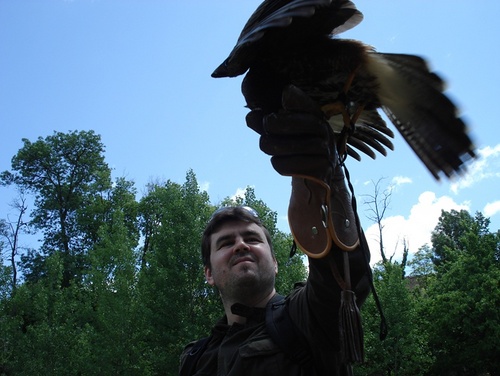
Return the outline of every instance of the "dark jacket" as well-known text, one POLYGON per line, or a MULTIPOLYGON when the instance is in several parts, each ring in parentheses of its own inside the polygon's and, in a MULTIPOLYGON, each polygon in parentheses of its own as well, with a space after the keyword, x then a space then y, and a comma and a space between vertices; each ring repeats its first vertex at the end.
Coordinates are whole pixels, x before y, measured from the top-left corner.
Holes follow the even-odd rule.
MULTIPOLYGON (((340 288, 334 278, 326 259, 309 259, 309 277, 306 283, 298 287, 287 297, 289 314, 293 323, 303 336, 307 348, 311 355, 315 370, 305 369, 274 342, 268 333, 265 322, 265 308, 257 308, 239 307, 241 316, 247 316, 247 323, 243 325, 236 323, 229 326, 225 317, 219 320, 212 330, 212 336, 204 352, 196 363, 194 376, 243 376, 247 375, 258 376, 268 376, 342 375, 340 361, 339 326, 340 288)), ((359 305, 368 293, 367 272, 361 251, 350 252, 351 264, 351 277, 353 286, 358 286, 357 291, 359 305)), ((188 354, 195 342, 186 347, 181 357, 181 369, 184 364, 188 354)), ((340 252, 334 255, 337 265, 341 265, 340 252)))

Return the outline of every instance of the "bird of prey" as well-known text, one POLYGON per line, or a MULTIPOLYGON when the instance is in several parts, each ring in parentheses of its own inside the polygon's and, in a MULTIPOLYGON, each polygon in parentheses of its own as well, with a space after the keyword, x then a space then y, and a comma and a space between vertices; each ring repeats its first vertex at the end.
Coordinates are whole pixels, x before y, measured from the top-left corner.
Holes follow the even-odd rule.
POLYGON ((443 176, 451 177, 462 172, 466 161, 475 157, 474 147, 464 123, 457 114, 457 107, 443 94, 444 82, 440 77, 430 71, 425 60, 415 55, 380 53, 362 42, 336 38, 338 34, 357 25, 364 18, 352 2, 347 0, 265 0, 250 17, 229 57, 213 72, 212 77, 234 77, 246 73, 242 87, 249 109, 260 109, 267 113, 279 110, 283 88, 291 84, 297 86, 321 106, 334 132, 345 135, 345 153, 360 161, 360 156, 356 149, 375 159, 374 150, 386 156, 386 149, 394 149, 390 139, 394 136, 378 112, 381 108, 437 181, 443 176))

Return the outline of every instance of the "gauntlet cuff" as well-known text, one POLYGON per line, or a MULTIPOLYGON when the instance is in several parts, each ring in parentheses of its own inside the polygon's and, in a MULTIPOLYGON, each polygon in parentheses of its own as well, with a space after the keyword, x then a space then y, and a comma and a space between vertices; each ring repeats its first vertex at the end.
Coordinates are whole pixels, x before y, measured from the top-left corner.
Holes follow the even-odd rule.
POLYGON ((324 180, 309 176, 297 175, 292 175, 292 190, 288 212, 289 225, 297 246, 311 258, 321 258, 327 256, 333 245, 344 251, 354 251, 359 244, 359 235, 351 202, 351 195, 347 188, 341 166, 336 166, 333 175, 329 180, 330 184, 326 184, 324 180))

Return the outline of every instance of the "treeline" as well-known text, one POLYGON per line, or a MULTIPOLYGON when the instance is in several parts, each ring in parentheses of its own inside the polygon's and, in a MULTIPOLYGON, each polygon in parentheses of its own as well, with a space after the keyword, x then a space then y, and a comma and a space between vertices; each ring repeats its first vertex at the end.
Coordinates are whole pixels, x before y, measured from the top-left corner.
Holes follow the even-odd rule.
MULTIPOLYGON (((12 159, 12 169, 1 174, 2 184, 15 187, 19 193, 8 220, 1 220, 0 229, 3 260, 0 271, 0 375, 177 375, 179 356, 187 342, 209 334, 211 326, 222 313, 218 294, 204 282, 200 251, 201 234, 215 206, 210 203, 208 193, 200 191, 194 172, 188 171, 183 185, 171 181, 152 183, 145 187, 145 194, 139 200, 133 183, 122 178, 112 181, 110 169, 104 159, 104 149, 99 136, 91 132, 60 133, 32 142, 23 139, 24 145, 12 159), (39 248, 22 249, 23 234, 37 233, 41 240, 39 248), (33 202, 33 209, 28 213, 27 202, 33 202)), ((251 189, 247 189, 245 196, 232 203, 250 205, 258 211, 272 234, 277 253, 283 266, 278 279, 278 288, 282 293, 291 290, 293 282, 306 278, 305 266, 298 256, 288 262, 291 237, 276 229, 276 214, 257 198, 251 189)), ((229 204, 231 200, 227 199, 219 205, 229 204)))
MULTIPOLYGON (((111 171, 104 159, 104 146, 95 132, 55 133, 35 141, 23 140, 24 145, 13 158, 11 170, 1 173, 0 184, 17 189, 18 195, 12 204, 12 213, 0 221, 2 261, 0 268, 0 375, 176 375, 180 350, 190 341, 206 335, 222 311, 217 293, 204 282, 200 253, 201 233, 215 207, 231 203, 249 205, 256 209, 272 234, 280 268, 277 290, 285 295, 296 282, 306 278, 306 269, 300 256, 289 258, 291 236, 276 229, 276 214, 248 187, 244 197, 212 205, 207 193, 200 190, 194 172, 188 170, 184 184, 169 181, 149 183, 139 199, 134 183, 122 178, 112 180, 111 171), (28 234, 38 234, 40 246, 25 249, 22 242, 28 234)), ((385 342, 378 339, 380 319, 373 300, 369 299, 362 310, 365 330, 365 364, 355 367, 357 375, 497 375, 499 370, 500 324, 498 308, 500 298, 499 233, 489 232, 489 220, 478 213, 473 218, 466 211, 443 213, 433 234, 432 245, 419 250, 410 265, 412 273, 405 276, 406 263, 386 262, 375 269, 375 281, 389 326, 389 334, 385 342)))
POLYGON ((412 273, 405 274, 404 262, 387 262, 380 265, 374 271, 375 286, 380 296, 389 327, 389 334, 383 342, 378 339, 379 321, 373 300, 369 300, 362 310, 366 333, 365 342, 368 361, 358 368, 358 375, 500 375, 500 232, 492 233, 488 229, 490 221, 479 212, 473 217, 465 210, 443 212, 431 237, 432 245, 422 247, 407 264, 412 273))

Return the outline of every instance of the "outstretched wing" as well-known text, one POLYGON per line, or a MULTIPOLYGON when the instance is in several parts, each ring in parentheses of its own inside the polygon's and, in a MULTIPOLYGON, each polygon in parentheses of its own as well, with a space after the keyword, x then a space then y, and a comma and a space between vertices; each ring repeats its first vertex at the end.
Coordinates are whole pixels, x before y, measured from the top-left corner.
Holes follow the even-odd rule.
POLYGON ((435 178, 439 180, 441 172, 448 177, 461 172, 464 165, 468 160, 475 157, 474 146, 468 134, 466 125, 458 115, 458 110, 451 100, 443 92, 445 84, 440 77, 430 71, 425 60, 415 55, 371 53, 367 66, 377 76, 380 87, 378 93, 382 108, 391 121, 409 145, 435 178))
POLYGON ((212 77, 234 77, 245 73, 261 51, 262 44, 271 39, 275 43, 298 40, 316 35, 334 35, 347 30, 359 24, 363 17, 352 2, 347 0, 265 0, 252 15, 244 27, 235 46, 226 60, 212 73, 212 77), (269 38, 268 33, 273 34, 269 38))

